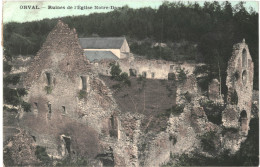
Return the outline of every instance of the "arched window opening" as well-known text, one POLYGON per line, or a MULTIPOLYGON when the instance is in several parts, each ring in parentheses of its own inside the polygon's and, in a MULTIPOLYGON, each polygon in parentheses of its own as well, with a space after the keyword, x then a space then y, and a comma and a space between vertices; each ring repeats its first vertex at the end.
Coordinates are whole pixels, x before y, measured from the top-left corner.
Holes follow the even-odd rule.
POLYGON ((86 90, 87 86, 86 85, 86 77, 85 76, 81 76, 82 86, 82 90, 86 90))
POLYGON ((243 49, 242 54, 242 67, 247 67, 247 53, 246 49, 243 49))
POLYGON ((248 118, 247 117, 247 113, 244 109, 240 114, 240 116, 239 120, 242 132, 247 132, 248 127, 246 126, 248 126, 247 124, 248 118))
POLYGON ((242 74, 242 81, 245 86, 247 82, 247 73, 245 69, 242 74))
POLYGON ((146 78, 147 74, 146 72, 142 72, 142 77, 146 78))
POLYGON ((51 84, 51 74, 50 73, 46 73, 47 83, 49 87, 51 84))
POLYGON ((134 69, 129 69, 130 76, 135 76, 136 78, 137 73, 138 72, 134 69))

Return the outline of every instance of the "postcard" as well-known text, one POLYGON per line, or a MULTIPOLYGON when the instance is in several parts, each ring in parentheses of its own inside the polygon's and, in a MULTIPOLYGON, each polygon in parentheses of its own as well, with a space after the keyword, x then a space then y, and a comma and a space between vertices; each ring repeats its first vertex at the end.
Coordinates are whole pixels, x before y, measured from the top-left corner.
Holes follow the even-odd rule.
POLYGON ((187 166, 259 166, 259 161, 259 71, 259 50, 258 17, 259 5, 257 1, 238 2, 234 1, 210 1, 117 0, 51 1, 18 1, 6 0, 2 3, 3 93, 3 166, 93 166, 97 167, 110 166, 120 167, 187 166))

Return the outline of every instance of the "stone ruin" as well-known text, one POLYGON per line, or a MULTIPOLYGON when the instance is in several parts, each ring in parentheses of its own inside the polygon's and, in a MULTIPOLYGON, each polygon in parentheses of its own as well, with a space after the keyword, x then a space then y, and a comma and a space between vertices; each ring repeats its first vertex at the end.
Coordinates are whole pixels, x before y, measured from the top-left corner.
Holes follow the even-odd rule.
POLYGON ((227 100, 227 104, 226 108, 223 112, 222 120, 225 127, 229 127, 239 128, 242 134, 247 135, 249 129, 249 125, 251 117, 252 100, 253 90, 253 86, 254 66, 248 47, 244 39, 243 42, 237 44, 233 46, 233 51, 232 56, 228 63, 227 74, 226 84, 228 88, 227 100))
MULTIPOLYGON (((156 134, 146 134, 142 132, 140 127, 145 116, 139 113, 122 112, 112 95, 113 93, 98 76, 98 72, 105 73, 109 70, 105 62, 104 69, 98 69, 101 65, 92 64, 85 58, 78 41, 76 30, 70 30, 67 25, 59 21, 56 27, 51 31, 41 49, 37 54, 29 68, 24 84, 29 91, 26 99, 32 106, 32 112, 26 113, 20 112, 20 126, 30 134, 37 145, 45 147, 48 155, 54 158, 61 159, 67 156, 81 156, 89 159, 91 165, 100 166, 110 165, 115 166, 158 166, 168 162, 172 154, 188 153, 197 150, 201 150, 199 136, 207 132, 213 131, 220 132, 222 127, 209 122, 204 110, 200 105, 199 100, 208 98, 214 102, 224 104, 223 99, 219 92, 219 81, 214 79, 209 86, 208 97, 203 96, 197 86, 196 77, 191 70, 186 81, 177 88, 176 103, 184 104, 183 112, 178 116, 171 115, 167 121, 167 129, 156 134), (185 99, 188 91, 190 98, 185 99)), ((238 137, 234 139, 219 136, 217 147, 221 147, 237 151, 248 132, 251 113, 253 82, 253 63, 246 43, 244 42, 234 45, 233 54, 228 64, 227 77, 228 96, 226 107, 222 115, 223 125, 227 128, 239 128, 238 137)), ((175 67, 168 62, 160 61, 161 68, 174 71, 175 67)), ((131 60, 129 65, 128 61, 124 60, 126 70, 130 73, 129 69, 135 66, 131 60)), ((152 62, 140 61, 150 70, 152 62)), ((163 78, 167 80, 168 74, 162 74, 163 78)), ((148 75, 152 78, 152 70, 148 75)))

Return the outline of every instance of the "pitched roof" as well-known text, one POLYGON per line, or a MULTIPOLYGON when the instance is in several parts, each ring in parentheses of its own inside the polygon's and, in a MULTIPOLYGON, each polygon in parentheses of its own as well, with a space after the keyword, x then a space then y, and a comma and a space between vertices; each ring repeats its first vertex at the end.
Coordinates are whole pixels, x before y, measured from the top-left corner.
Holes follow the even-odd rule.
POLYGON ((82 49, 120 49, 123 44, 125 37, 109 37, 105 38, 96 37, 92 38, 79 38, 80 46, 81 44, 82 49))
POLYGON ((119 58, 110 51, 84 51, 84 54, 89 61, 90 59, 90 62, 92 62, 96 60, 99 61, 99 60, 108 59, 116 60, 119 58))

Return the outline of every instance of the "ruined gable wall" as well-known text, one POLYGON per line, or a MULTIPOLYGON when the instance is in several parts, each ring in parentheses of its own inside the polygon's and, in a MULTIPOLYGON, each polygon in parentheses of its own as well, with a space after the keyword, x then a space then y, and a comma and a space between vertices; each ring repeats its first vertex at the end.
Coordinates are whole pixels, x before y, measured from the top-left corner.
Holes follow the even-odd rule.
POLYGON ((249 129, 249 125, 251 116, 252 94, 253 90, 253 69, 254 67, 247 44, 243 41, 242 43, 239 43, 233 46, 233 51, 232 56, 228 63, 227 74, 226 84, 228 88, 228 93, 227 102, 228 104, 226 109, 223 113, 223 124, 228 127, 232 126, 235 127, 240 127, 241 125, 241 120, 239 120, 240 114, 243 110, 245 110, 247 115, 247 130, 249 129), (236 110, 236 118, 231 118, 234 120, 232 121, 227 121, 231 119, 230 116, 230 112, 234 110, 235 112, 236 110), (234 92, 236 92, 238 101, 236 106, 232 100, 235 97, 234 92), (245 56, 243 57, 243 51, 245 56))
POLYGON ((110 124, 103 124, 99 122, 109 122, 110 117, 116 110, 116 105, 111 96, 110 92, 102 81, 92 72, 87 60, 81 53, 81 47, 72 41, 78 41, 74 31, 70 31, 67 26, 60 21, 48 37, 46 42, 30 67, 31 70, 26 79, 26 83, 29 88, 28 94, 25 100, 29 102, 32 106, 32 112, 20 114, 20 123, 23 128, 29 131, 32 135, 36 137, 36 143, 47 148, 48 154, 57 158, 64 156, 64 142, 61 136, 62 134, 71 138, 71 149, 80 155, 90 158, 94 158, 101 151, 103 147, 100 140, 101 129, 111 130, 110 124), (83 88, 81 76, 86 77, 86 88, 84 98, 79 98, 79 93, 83 88), (48 78, 46 73, 50 73, 50 84, 48 84, 48 78), (61 41, 57 44, 50 39, 61 41), (49 106, 51 103, 51 113, 49 106))
POLYGON ((67 25, 60 21, 48 35, 46 41, 40 50, 34 58, 34 59, 28 70, 28 74, 24 81, 24 85, 28 88, 32 85, 30 84, 39 78, 42 70, 52 67, 53 63, 59 62, 60 69, 63 73, 68 74, 69 78, 73 80, 73 74, 81 72, 88 72, 90 69, 89 62, 85 57, 80 45, 78 41, 77 34, 75 30, 71 30, 67 25), (63 53, 63 56, 59 55, 48 58, 53 54, 57 53, 63 53), (66 56, 66 59, 63 58, 66 56))

